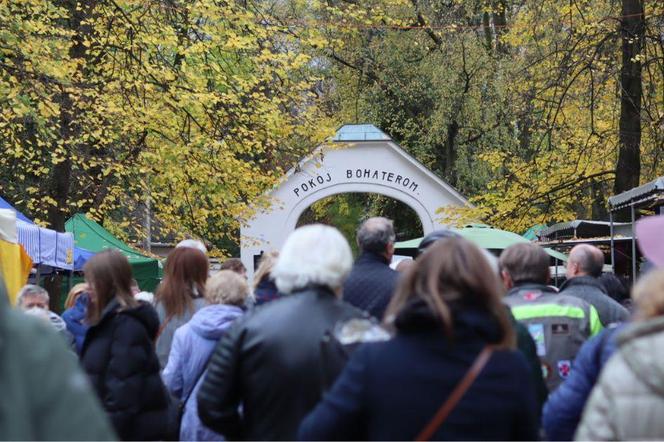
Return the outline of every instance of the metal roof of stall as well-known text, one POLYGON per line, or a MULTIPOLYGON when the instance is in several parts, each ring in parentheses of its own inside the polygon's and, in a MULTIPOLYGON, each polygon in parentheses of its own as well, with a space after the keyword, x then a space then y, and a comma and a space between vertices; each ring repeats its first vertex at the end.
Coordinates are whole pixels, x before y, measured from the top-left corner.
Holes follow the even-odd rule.
MULTIPOLYGON (((614 213, 626 209, 630 209, 631 223, 632 227, 637 219, 638 211, 642 209, 648 210, 664 206, 664 177, 659 177, 653 181, 608 198, 609 214, 612 223, 614 213)), ((636 238, 632 234, 632 278, 636 279, 636 259, 637 255, 636 238)), ((611 236, 612 260, 612 264, 614 263, 613 238, 615 233, 612 228, 611 236)))
POLYGON ((338 130, 333 138, 333 141, 343 142, 354 141, 392 141, 391 137, 383 132, 375 126, 370 124, 352 125, 348 124, 343 126, 338 130))
MULTIPOLYGON (((608 237, 611 233, 611 222, 604 221, 584 220, 573 220, 573 221, 558 223, 544 229, 539 234, 540 240, 544 242, 567 239, 604 237, 608 237)), ((613 223, 614 232, 620 235, 631 236, 631 223, 613 223)))
POLYGON ((660 204, 664 204, 664 177, 660 177, 646 184, 629 190, 617 195, 608 198, 609 209, 612 211, 616 211, 632 205, 648 205, 652 203, 660 202, 660 204))

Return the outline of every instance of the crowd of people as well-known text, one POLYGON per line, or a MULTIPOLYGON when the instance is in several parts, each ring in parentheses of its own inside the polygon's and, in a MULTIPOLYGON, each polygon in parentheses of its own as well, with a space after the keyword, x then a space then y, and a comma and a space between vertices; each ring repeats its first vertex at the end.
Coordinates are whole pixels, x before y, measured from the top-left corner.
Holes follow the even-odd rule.
MULTIPOLYGON (((380 217, 365 220, 357 230, 358 257, 354 261, 349 243, 336 228, 313 224, 295 229, 279 251, 265 252, 251 282, 240 259, 224 261, 221 271, 211 274, 206 246, 195 240, 182 241, 167 257, 164 276, 154 295, 139 290, 125 255, 111 248, 95 255, 84 267, 85 282, 71 288, 62 317, 49 310, 49 293, 36 285, 26 285, 19 294, 16 309, 11 309, 0 283, 0 439, 63 440, 482 440, 611 440, 664 439, 664 300, 664 253, 649 256, 653 269, 639 277, 632 290, 612 274, 604 274, 604 252, 586 243, 572 248, 566 264, 566 280, 559 289, 551 284, 550 258, 540 245, 519 242, 495 256, 449 230, 434 231, 423 239, 413 261, 404 261, 392 270, 395 236, 393 221, 380 217)), ((664 215, 641 220, 664 230, 664 215)), ((664 249, 664 240, 648 249, 664 249)))

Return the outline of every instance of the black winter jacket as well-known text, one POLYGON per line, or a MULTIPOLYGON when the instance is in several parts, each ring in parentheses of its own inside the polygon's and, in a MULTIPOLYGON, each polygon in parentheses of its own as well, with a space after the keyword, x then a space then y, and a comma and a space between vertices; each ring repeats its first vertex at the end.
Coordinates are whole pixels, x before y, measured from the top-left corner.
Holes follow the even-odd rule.
MULTIPOLYGON (((302 440, 413 440, 428 423, 466 373, 483 347, 499 339, 498 325, 487 312, 471 308, 453 311, 454 325, 454 339, 447 339, 438 321, 422 302, 414 302, 396 318, 397 336, 386 342, 365 344, 354 353, 332 388, 322 401, 302 422, 298 436, 302 440)), ((536 404, 528 366, 522 354, 514 351, 495 351, 477 378, 451 412, 448 418, 433 435, 431 440, 537 440, 536 404)))
POLYGON ((326 369, 321 350, 324 335, 342 321, 362 316, 362 312, 336 298, 329 289, 317 287, 292 294, 256 308, 237 323, 220 341, 213 355, 197 398, 199 416, 205 425, 232 440, 294 440, 300 420, 318 403, 326 383, 326 369), (242 403, 242 417, 238 409, 242 403))
POLYGON ((560 293, 564 295, 574 296, 583 300, 595 307, 598 313, 601 323, 605 327, 611 324, 625 322, 629 320, 629 314, 628 310, 610 297, 606 292, 604 286, 600 283, 598 279, 591 276, 578 276, 569 279, 561 286, 560 293))
POLYGON ((357 259, 344 286, 343 299, 358 308, 366 312, 381 321, 386 309, 396 288, 399 274, 390 268, 386 259, 382 256, 369 252, 363 252, 357 259))
POLYGON ((137 307, 130 309, 122 309, 118 301, 114 299, 103 311, 101 320, 88 331, 82 348, 81 362, 90 379, 120 438, 124 440, 159 440, 165 437, 168 424, 168 414, 169 400, 160 376, 160 368, 154 347, 154 342, 159 326, 158 315, 152 306, 142 303, 137 307))

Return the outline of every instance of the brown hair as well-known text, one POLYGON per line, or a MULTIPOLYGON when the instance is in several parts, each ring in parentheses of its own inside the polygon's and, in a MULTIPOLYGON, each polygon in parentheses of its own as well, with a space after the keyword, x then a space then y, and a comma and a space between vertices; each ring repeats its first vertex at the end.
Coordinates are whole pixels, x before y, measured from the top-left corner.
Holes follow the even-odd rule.
POLYGON ((499 279, 478 247, 463 238, 440 239, 418 257, 415 265, 406 271, 387 309, 385 317, 388 328, 398 315, 410 302, 416 299, 422 300, 441 322, 447 337, 453 338, 453 321, 450 304, 454 303, 461 308, 465 306, 475 306, 487 311, 498 322, 501 333, 500 340, 494 344, 503 348, 513 348, 515 341, 514 332, 505 307, 501 302, 502 286, 499 279))
POLYGON ((207 256, 198 249, 187 247, 181 247, 173 250, 168 256, 164 272, 164 278, 155 295, 156 302, 163 305, 167 317, 181 316, 187 311, 192 309, 193 305, 192 298, 204 297, 209 265, 207 256))
POLYGON ((260 260, 260 263, 253 277, 253 285, 254 291, 262 280, 267 277, 270 277, 270 274, 278 259, 279 252, 275 250, 263 254, 260 260))
POLYGON ((634 287, 632 297, 636 305, 636 320, 645 320, 664 315, 664 269, 659 269, 650 272, 640 279, 634 287))
POLYGON ((131 290, 132 270, 127 258, 116 249, 107 249, 93 256, 84 266, 85 281, 92 287, 95 296, 91 297, 87 310, 87 321, 91 324, 97 323, 101 318, 101 314, 105 307, 116 297, 123 307, 132 307, 138 304, 133 297, 131 290))
POLYGON ((520 243, 511 246, 504 250, 500 256, 499 261, 500 270, 507 272, 510 276, 514 284, 530 282, 530 283, 547 284, 550 280, 549 257, 542 247, 538 245, 529 243, 520 243))
POLYGON ((65 302, 64 307, 66 309, 72 308, 76 302, 79 296, 88 290, 88 284, 84 283, 79 283, 73 286, 68 293, 68 295, 65 302))

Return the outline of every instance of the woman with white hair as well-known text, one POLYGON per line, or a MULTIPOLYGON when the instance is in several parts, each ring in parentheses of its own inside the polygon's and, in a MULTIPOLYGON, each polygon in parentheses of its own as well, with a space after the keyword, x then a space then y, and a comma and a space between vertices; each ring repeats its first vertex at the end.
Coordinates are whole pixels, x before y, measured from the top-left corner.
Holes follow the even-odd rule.
POLYGON ((231 270, 222 270, 211 277, 206 283, 205 297, 208 305, 197 312, 189 322, 176 330, 168 362, 163 372, 163 379, 171 394, 185 407, 180 429, 180 440, 196 440, 203 441, 224 440, 221 436, 203 426, 198 417, 196 401, 187 399, 195 397, 208 361, 218 341, 227 331, 233 322, 243 315, 243 307, 249 291, 246 279, 231 270))
POLYGON ((287 296, 258 307, 244 318, 222 338, 212 358, 198 396, 198 411, 202 421, 209 427, 233 440, 294 440, 300 419, 319 401, 326 382, 321 353, 321 345, 324 338, 338 323, 362 316, 361 312, 340 299, 343 283, 352 266, 351 248, 337 229, 322 225, 308 225, 295 230, 287 239, 272 273, 279 291, 287 296), (242 403, 242 415, 238 410, 242 403))

